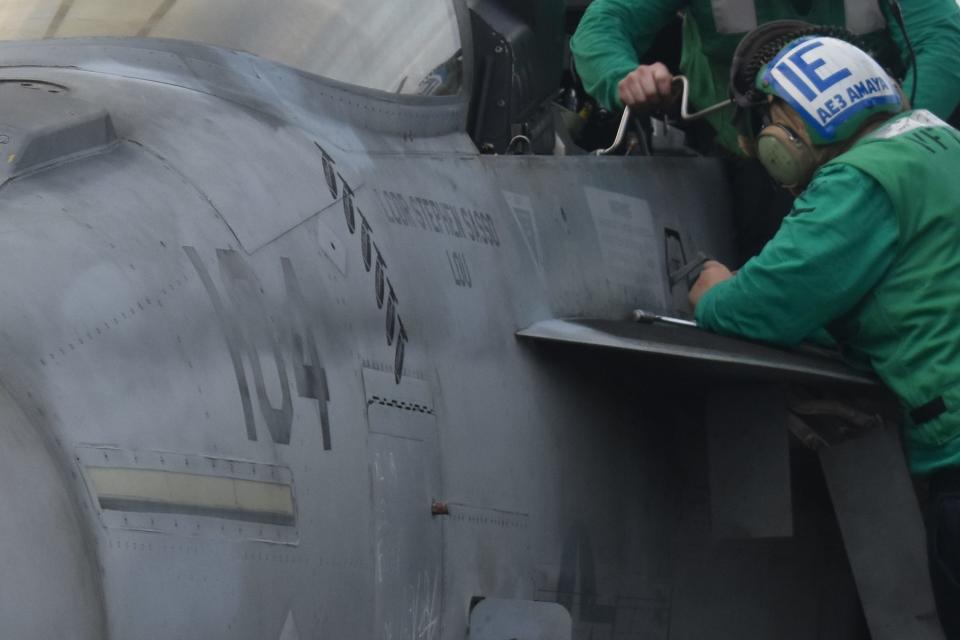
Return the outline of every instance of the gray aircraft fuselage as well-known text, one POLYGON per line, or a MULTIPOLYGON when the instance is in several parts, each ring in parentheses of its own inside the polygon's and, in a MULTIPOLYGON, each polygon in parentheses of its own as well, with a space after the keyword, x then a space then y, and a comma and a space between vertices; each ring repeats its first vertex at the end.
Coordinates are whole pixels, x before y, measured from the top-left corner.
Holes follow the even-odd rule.
POLYGON ((700 158, 481 156, 465 131, 462 99, 402 98, 357 90, 242 53, 182 42, 141 39, 93 39, 0 45, 0 180, 0 484, 2 565, 0 611, 4 638, 147 639, 465 638, 476 597, 557 603, 570 612, 576 638, 808 638, 856 624, 859 608, 836 532, 805 531, 791 539, 725 543, 711 538, 704 488, 701 380, 661 374, 661 362, 545 349, 517 340, 517 331, 556 318, 625 318, 637 307, 668 314, 686 310, 686 287, 668 282, 673 252, 731 258, 730 203, 720 163, 700 158))

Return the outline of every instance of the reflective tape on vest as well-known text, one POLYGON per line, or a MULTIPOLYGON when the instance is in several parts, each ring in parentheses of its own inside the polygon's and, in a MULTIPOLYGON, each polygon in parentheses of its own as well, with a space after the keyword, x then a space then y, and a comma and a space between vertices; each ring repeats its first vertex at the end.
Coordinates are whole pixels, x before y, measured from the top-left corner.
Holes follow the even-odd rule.
POLYGON ((894 82, 877 62, 864 52, 850 44, 834 38, 814 37, 798 40, 779 54, 767 67, 763 80, 773 86, 776 93, 804 118, 811 128, 825 140, 835 140, 838 128, 855 115, 868 108, 882 104, 901 104, 901 99, 894 82))
MULTIPOLYGON (((757 12, 754 0, 711 0, 711 4, 716 31, 720 34, 736 34, 745 33, 754 29, 758 26, 757 12)), ((885 28, 886 21, 877 0, 844 0, 845 27, 856 34, 865 34, 885 28)))
POLYGON ((723 34, 744 33, 757 28, 757 15, 754 0, 711 0, 716 32, 723 34))
POLYGON ((886 21, 877 0, 845 0, 844 4, 845 14, 845 25, 848 30, 859 35, 873 32, 886 27, 886 21))
POLYGON ((920 128, 941 127, 947 127, 951 126, 927 110, 916 110, 905 117, 899 118, 888 123, 879 128, 870 135, 870 138, 883 139, 888 139, 905 134, 920 128))

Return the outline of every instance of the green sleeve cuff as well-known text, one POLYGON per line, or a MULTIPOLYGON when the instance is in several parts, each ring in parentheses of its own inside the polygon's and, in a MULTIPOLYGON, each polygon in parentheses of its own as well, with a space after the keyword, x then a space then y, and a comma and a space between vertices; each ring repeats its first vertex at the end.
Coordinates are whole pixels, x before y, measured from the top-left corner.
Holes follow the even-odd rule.
POLYGON ((855 306, 887 270, 895 257, 900 228, 890 198, 875 180, 849 165, 837 164, 824 167, 797 201, 776 235, 757 256, 746 263, 734 277, 715 286, 701 298, 695 313, 699 326, 714 331, 782 345, 793 345, 811 337, 855 306))

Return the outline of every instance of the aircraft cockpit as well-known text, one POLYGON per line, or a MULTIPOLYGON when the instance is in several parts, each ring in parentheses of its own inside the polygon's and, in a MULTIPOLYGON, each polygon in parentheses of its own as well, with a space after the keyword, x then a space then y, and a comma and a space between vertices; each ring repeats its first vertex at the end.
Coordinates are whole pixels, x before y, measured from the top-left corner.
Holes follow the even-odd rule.
POLYGON ((0 41, 93 37, 145 37, 184 40, 244 51, 294 68, 362 88, 403 95, 454 95, 459 91, 461 74, 460 33, 454 3, 418 0, 323 0, 287 0, 237 3, 230 0, 128 0, 121 3, 110 0, 38 0, 34 2, 0 2, 0 41))
MULTIPOLYGON (((35 2, 0 3, 0 42, 57 38, 142 37, 190 41, 237 50, 359 88, 401 96, 469 97, 468 130, 481 153, 577 154, 607 146, 614 139, 620 116, 599 108, 581 89, 567 50, 567 41, 589 1, 539 0, 535 2, 396 0, 386 3, 375 0, 284 0, 268 3, 236 3, 225 0, 133 0, 119 4, 110 0, 39 0, 35 2)), ((641 144, 648 153, 655 126, 646 119, 632 123, 626 153, 641 144)), ((660 60, 676 58, 678 31, 671 26, 656 45, 660 60)), ((661 125, 657 133, 670 131, 661 125)))
MULTIPOLYGON (((696 126, 678 128, 679 114, 658 114, 653 118, 608 112, 584 91, 569 51, 569 41, 590 0, 538 0, 534 2, 496 2, 479 0, 469 3, 474 60, 472 69, 470 133, 481 152, 550 155, 575 155, 604 150, 622 155, 691 155, 699 131, 696 126)), ((679 14, 661 33, 643 60, 663 60, 673 69, 678 68, 681 20, 679 14)))

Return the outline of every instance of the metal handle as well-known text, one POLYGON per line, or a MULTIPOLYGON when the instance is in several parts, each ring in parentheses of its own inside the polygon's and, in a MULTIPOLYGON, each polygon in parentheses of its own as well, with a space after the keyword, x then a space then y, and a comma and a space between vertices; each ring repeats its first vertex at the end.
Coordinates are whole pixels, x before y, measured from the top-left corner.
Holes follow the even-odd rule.
MULTIPOLYGON (((680 116, 683 121, 695 121, 726 108, 733 104, 733 99, 728 99, 693 113, 689 113, 689 79, 683 75, 673 76, 672 82, 682 84, 680 116)), ((622 144, 632 112, 630 108, 625 106, 616 136, 612 145, 605 149, 595 151, 595 155, 600 156, 609 155, 622 144)))
POLYGON ((734 100, 728 99, 691 114, 688 110, 689 106, 689 81, 687 77, 683 75, 678 75, 673 78, 673 83, 680 82, 682 86, 681 109, 680 113, 682 121, 693 121, 698 120, 728 107, 733 104, 734 100))
POLYGON ((630 107, 625 107, 623 113, 615 138, 611 146, 605 149, 595 151, 595 155, 600 156, 609 155, 618 148, 619 148, 623 141, 628 123, 631 117, 631 111, 630 107))
POLYGON ((698 327, 697 323, 693 320, 662 315, 641 309, 637 309, 632 312, 632 317, 635 322, 647 324, 656 323, 662 323, 670 325, 686 327, 698 327))

